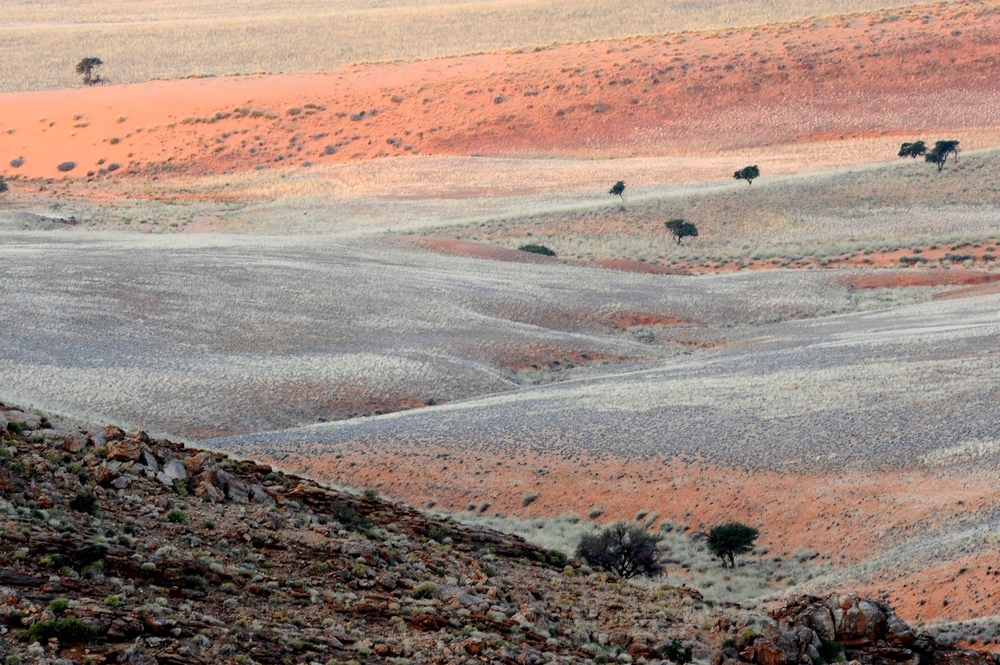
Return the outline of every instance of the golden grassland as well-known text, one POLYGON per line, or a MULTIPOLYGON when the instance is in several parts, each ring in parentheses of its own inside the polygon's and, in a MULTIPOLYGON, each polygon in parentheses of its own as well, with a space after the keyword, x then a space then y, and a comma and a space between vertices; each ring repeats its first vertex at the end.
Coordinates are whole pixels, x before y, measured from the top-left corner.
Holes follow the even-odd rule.
POLYGON ((279 6, 258 0, 236 5, 218 0, 180 2, 127 0, 111 4, 80 0, 55 3, 20 0, 5 4, 0 24, 0 92, 78 86, 73 70, 80 57, 98 56, 106 63, 101 73, 112 83, 142 82, 151 79, 270 72, 302 72, 368 61, 411 60, 477 52, 644 34, 762 24, 832 14, 896 7, 912 3, 889 0, 813 0, 807 3, 758 0, 737 3, 709 0, 664 3, 660 0, 637 0, 619 5, 587 0, 545 0, 529 3, 508 1, 459 3, 422 0, 392 0, 359 10, 354 2, 304 0, 279 6))

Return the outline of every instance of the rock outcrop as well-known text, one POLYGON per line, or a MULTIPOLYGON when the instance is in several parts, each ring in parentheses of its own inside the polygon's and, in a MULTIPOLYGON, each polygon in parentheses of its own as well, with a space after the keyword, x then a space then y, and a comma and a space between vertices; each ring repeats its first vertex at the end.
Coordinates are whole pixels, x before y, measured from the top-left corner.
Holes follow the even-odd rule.
POLYGON ((884 603, 850 594, 834 594, 826 597, 802 596, 773 611, 769 617, 753 614, 744 614, 730 621, 726 627, 735 634, 733 651, 727 659, 725 652, 716 656, 716 665, 735 665, 743 661, 762 665, 808 665, 836 660, 845 660, 850 665, 997 665, 998 660, 991 654, 941 644, 930 635, 917 632, 901 619, 884 603))

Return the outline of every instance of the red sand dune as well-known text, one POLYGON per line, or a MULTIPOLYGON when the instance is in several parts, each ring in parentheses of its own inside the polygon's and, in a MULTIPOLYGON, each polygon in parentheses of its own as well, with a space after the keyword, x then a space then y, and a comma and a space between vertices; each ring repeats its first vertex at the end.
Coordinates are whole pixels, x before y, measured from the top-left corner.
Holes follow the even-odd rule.
POLYGON ((976 147, 973 129, 994 128, 1000 93, 1000 7, 996 2, 961 2, 779 25, 558 46, 524 53, 487 54, 404 64, 368 65, 309 75, 216 78, 0 95, 0 162, 3 174, 32 177, 83 176, 119 165, 115 173, 217 173, 266 166, 295 166, 414 154, 514 154, 629 155, 686 154, 772 145, 954 129, 970 130, 962 141, 967 150, 976 147), (70 161, 77 166, 62 173, 55 167, 70 161))

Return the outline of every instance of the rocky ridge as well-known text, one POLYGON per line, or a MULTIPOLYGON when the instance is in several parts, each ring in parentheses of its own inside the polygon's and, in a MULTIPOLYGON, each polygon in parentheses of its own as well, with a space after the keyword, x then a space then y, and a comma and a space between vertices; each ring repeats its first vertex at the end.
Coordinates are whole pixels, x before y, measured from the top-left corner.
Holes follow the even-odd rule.
POLYGON ((863 663, 912 663, 916 665, 996 665, 989 655, 947 647, 910 630, 885 605, 851 596, 794 600, 769 617, 706 604, 697 590, 663 585, 653 590, 630 584, 507 534, 467 526, 365 493, 355 496, 262 465, 108 426, 99 431, 0 404, 0 651, 9 663, 468 663, 657 663, 693 659, 718 665, 820 663, 835 642, 843 642, 847 657, 863 663))

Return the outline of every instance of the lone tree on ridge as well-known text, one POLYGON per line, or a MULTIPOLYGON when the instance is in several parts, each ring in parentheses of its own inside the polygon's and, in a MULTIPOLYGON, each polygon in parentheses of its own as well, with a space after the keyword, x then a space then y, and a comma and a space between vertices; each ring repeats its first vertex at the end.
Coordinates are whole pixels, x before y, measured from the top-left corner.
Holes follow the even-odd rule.
POLYGON ((707 540, 708 549, 726 565, 730 568, 735 567, 735 557, 750 551, 759 533, 757 529, 738 522, 731 522, 715 526, 710 530, 707 540))
POLYGON ((927 150, 925 142, 920 140, 911 143, 907 142, 902 144, 898 154, 899 157, 905 157, 916 158, 926 154, 927 150))
POLYGON ((682 219, 673 219, 665 223, 666 228, 670 231, 677 245, 681 245, 684 237, 698 237, 698 231, 695 224, 687 222, 682 219))
POLYGON ((957 164, 959 148, 959 140, 943 140, 936 142, 933 149, 925 155, 925 161, 936 165, 939 172, 943 170, 947 160, 950 155, 954 155, 957 164))
POLYGON ((753 165, 751 166, 747 166, 742 169, 735 172, 733 177, 738 180, 741 179, 748 181, 748 185, 752 185, 752 181, 758 177, 759 177, 760 173, 758 166, 753 165))
POLYGON ((640 525, 623 522, 619 522, 605 528, 596 534, 586 534, 582 536, 577 547, 577 556, 586 560, 589 564, 612 572, 626 579, 641 575, 654 576, 662 572, 662 566, 658 563, 659 553, 657 546, 657 537, 646 532, 640 525))
POLYGON ((625 185, 624 181, 617 181, 608 192, 611 195, 620 197, 624 203, 624 198, 623 193, 625 189, 625 185))
POLYGON ((76 65, 75 72, 83 77, 83 84, 89 86, 95 85, 101 81, 101 77, 94 74, 94 70, 104 64, 98 57, 85 57, 76 65))

